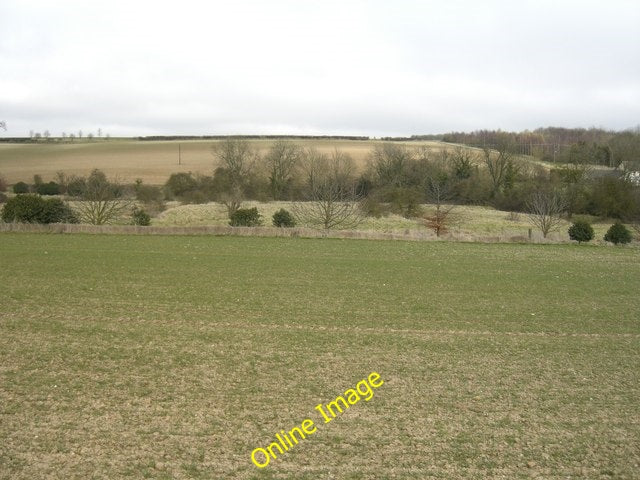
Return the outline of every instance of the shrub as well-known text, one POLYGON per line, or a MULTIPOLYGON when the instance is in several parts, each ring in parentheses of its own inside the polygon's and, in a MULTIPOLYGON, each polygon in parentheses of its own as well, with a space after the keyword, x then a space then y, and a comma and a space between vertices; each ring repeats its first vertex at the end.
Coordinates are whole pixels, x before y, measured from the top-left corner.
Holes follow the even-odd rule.
POLYGON ((592 227, 588 222, 582 221, 576 221, 569 229, 568 231, 570 239, 578 241, 579 243, 584 242, 588 242, 594 238, 594 231, 592 227))
POLYGON ((624 219, 633 217, 637 212, 638 206, 634 198, 634 187, 632 183, 622 178, 603 177, 594 181, 590 200, 587 206, 588 213, 610 218, 624 219))
POLYGON ((38 223, 79 223, 78 218, 68 204, 59 199, 43 199, 44 203, 44 207, 38 219, 38 223))
POLYGON ((4 207, 2 214, 2 220, 5 222, 15 222, 40 223, 38 220, 43 209, 44 199, 36 195, 19 195, 9 200, 8 200, 4 207))
POLYGON ((26 183, 21 181, 13 185, 13 192, 16 194, 24 194, 29 192, 29 185, 26 183))
POLYGON ((381 195, 377 192, 372 192, 371 194, 363 198, 360 202, 360 207, 362 211, 366 216, 378 218, 385 216, 389 214, 389 208, 388 204, 382 203, 380 199, 381 195))
POLYGON ((284 209, 280 209, 279 211, 275 212, 272 218, 273 220, 273 225, 276 227, 283 227, 290 228, 295 226, 295 221, 291 213, 284 209))
POLYGON ((0 204, 6 202, 8 198, 5 193, 0 192, 0 204))
POLYGON ((44 199, 37 195, 19 195, 7 201, 2 213, 2 220, 6 222, 41 223, 78 223, 77 218, 69 206, 59 199, 44 199))
POLYGON ((140 226, 149 226, 151 222, 151 216, 142 209, 134 208, 132 215, 132 224, 140 226))
POLYGON ((165 185, 167 192, 174 197, 181 197, 190 192, 196 190, 198 186, 197 181, 192 175, 191 173, 175 173, 170 176, 165 185))
POLYGON ((138 200, 145 203, 158 203, 163 201, 164 197, 163 191, 160 187, 151 185, 146 185, 140 184, 135 186, 136 198, 138 200))
POLYGON ((59 195, 61 192, 60 185, 55 182, 51 181, 47 183, 41 183, 36 185, 35 188, 36 193, 43 195, 59 195))
POLYGON ((0 176, 0 192, 5 192, 7 189, 8 184, 7 183, 4 177, 0 176))
POLYGON ((86 187, 86 179, 82 177, 73 176, 68 180, 67 187, 67 195, 74 197, 79 197, 83 195, 85 191, 86 187))
POLYGON ((630 231, 622 224, 617 222, 612 225, 604 236, 604 240, 616 244, 624 244, 628 243, 632 240, 632 236, 630 231))
POLYGON ((261 224, 260 215, 256 207, 246 209, 238 209, 230 215, 230 220, 229 224, 232 226, 257 226, 261 224))

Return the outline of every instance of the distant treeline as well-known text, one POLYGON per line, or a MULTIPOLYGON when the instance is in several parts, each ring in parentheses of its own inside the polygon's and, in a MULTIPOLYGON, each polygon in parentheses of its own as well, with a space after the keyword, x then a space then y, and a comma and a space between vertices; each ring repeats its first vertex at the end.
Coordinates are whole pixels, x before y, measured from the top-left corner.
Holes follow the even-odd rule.
POLYGON ((595 128, 586 129, 580 128, 545 127, 531 131, 527 130, 519 132, 508 132, 500 130, 479 130, 471 132, 452 132, 442 135, 441 138, 444 142, 479 145, 490 145, 503 142, 506 136, 513 142, 518 144, 529 143, 537 144, 550 143, 568 145, 581 142, 590 143, 605 143, 614 136, 624 132, 619 132, 595 128))
MULTIPOLYGON (((511 150, 519 154, 535 156, 546 161, 566 163, 585 163, 617 167, 626 162, 637 160, 640 149, 640 128, 618 131, 614 131, 597 128, 584 129, 580 128, 547 127, 537 129, 532 131, 510 132, 499 130, 479 130, 471 132, 452 132, 441 135, 439 139, 445 142, 483 148, 493 148, 508 145, 511 150)), ((421 140, 434 139, 431 135, 412 137, 421 140)))
POLYGON ((35 143, 33 139, 28 137, 3 137, 5 138, 0 138, 0 143, 35 143))

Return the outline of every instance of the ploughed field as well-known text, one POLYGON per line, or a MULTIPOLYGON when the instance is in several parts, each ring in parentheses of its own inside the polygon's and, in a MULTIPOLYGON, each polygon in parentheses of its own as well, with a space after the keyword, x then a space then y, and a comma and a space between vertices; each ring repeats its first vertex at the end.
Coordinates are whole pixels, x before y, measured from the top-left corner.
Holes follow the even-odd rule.
MULTIPOLYGON (((58 171, 71 175, 86 175, 96 168, 102 170, 110 177, 117 176, 121 181, 132 183, 138 178, 149 184, 164 184, 172 173, 189 172, 212 175, 218 162, 213 149, 220 141, 214 140, 159 141, 140 141, 133 139, 114 139, 89 142, 23 144, 17 143, 0 143, 0 172, 10 184, 20 181, 31 183, 34 174, 40 174, 45 181, 54 180, 58 171)), ((312 148, 329 155, 337 149, 351 156, 359 168, 363 168, 371 151, 382 142, 375 140, 296 139, 291 141, 305 149, 312 148)), ((452 147, 438 142, 413 141, 405 144, 411 147, 424 147, 433 152, 452 147)), ((251 149, 262 155, 267 153, 275 140, 250 140, 251 149)))
MULTIPOLYGON (((489 244, 240 237, 0 234, 0 479, 64 478, 349 479, 478 478, 636 478, 640 469, 640 261, 639 249, 564 245, 489 244), (276 457, 261 469, 252 460, 252 451, 270 447, 276 457), (298 442, 290 442, 293 426, 301 430, 309 419, 316 429, 298 442)), ((258 450, 258 464, 267 460, 258 450)))

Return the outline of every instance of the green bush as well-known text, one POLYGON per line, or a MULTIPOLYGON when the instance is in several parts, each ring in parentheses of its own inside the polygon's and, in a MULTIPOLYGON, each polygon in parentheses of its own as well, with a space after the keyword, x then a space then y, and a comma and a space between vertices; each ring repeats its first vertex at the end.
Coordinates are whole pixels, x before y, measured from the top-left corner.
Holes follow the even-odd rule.
POLYGON ((43 195, 60 195, 61 191, 60 185, 55 182, 51 181, 47 183, 41 183, 36 185, 35 188, 36 193, 43 195))
POLYGON ((151 222, 151 218, 149 214, 144 211, 143 209, 139 209, 135 208, 132 214, 132 224, 140 226, 149 226, 151 222))
POLYGON ((588 242, 594 238, 594 231, 592 227, 588 222, 582 221, 577 221, 568 229, 569 237, 573 240, 580 242, 588 242))
POLYGON ((78 219, 69 206, 59 199, 44 199, 37 195, 19 195, 7 201, 2 212, 2 221, 7 222, 38 223, 48 224, 49 223, 77 223, 78 219))
POLYGON ((292 214, 288 211, 284 209, 281 209, 274 213, 272 218, 272 222, 275 227, 281 227, 290 228, 295 226, 295 220, 292 214))
POLYGON ((257 226, 261 224, 260 215, 256 207, 248 209, 238 209, 230 215, 230 220, 229 224, 232 226, 249 226, 247 227, 257 226))
POLYGON ((26 183, 21 181, 13 185, 13 192, 16 194, 25 194, 29 192, 29 185, 26 183))
POLYGON ((164 201, 164 194, 161 188, 153 185, 149 185, 137 184, 135 187, 136 199, 142 202, 147 203, 158 203, 164 201))
POLYGON ((7 183, 4 177, 0 176, 0 192, 5 192, 7 189, 8 184, 7 183))
POLYGON ((60 199, 43 199, 45 203, 38 223, 79 223, 79 220, 69 205, 64 202, 60 199))
POLYGON ((167 192, 174 197, 181 197, 190 192, 197 190, 198 186, 197 180, 195 179, 191 173, 175 173, 170 176, 165 185, 167 192))
POLYGON ((605 235, 603 240, 617 244, 626 244, 632 241, 632 237, 631 233, 622 223, 614 223, 609 229, 605 235))
POLYGON ((67 187, 67 195, 74 197, 81 197, 84 193, 86 189, 86 179, 82 177, 74 176, 68 180, 67 187))
POLYGON ((0 192, 0 204, 6 202, 8 198, 5 193, 0 192))

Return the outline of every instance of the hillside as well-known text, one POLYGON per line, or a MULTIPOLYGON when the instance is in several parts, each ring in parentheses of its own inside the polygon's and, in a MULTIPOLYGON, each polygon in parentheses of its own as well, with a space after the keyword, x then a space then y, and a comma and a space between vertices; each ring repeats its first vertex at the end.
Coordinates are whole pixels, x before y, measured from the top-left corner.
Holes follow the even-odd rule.
MULTIPOLYGON (((34 174, 40 174, 45 181, 53 180, 58 170, 70 174, 85 175, 95 168, 99 168, 110 176, 118 176, 122 181, 131 182, 138 178, 149 184, 163 184, 173 172, 191 172, 211 175, 216 161, 211 149, 217 140, 157 141, 141 141, 133 139, 118 140, 68 143, 0 143, 0 174, 10 183, 21 181, 30 182, 34 174)), ((293 141, 305 148, 314 148, 321 152, 330 153, 337 149, 349 153, 360 168, 364 167, 369 154, 382 140, 342 140, 306 139, 293 141)), ((435 153, 443 148, 452 149, 460 145, 432 141, 399 142, 415 148, 425 147, 435 153)), ((261 155, 271 146, 274 140, 251 140, 252 144, 261 155)), ((550 166, 531 157, 520 157, 528 161, 548 167, 550 166)), ((479 149, 461 146, 479 154, 479 149)))

